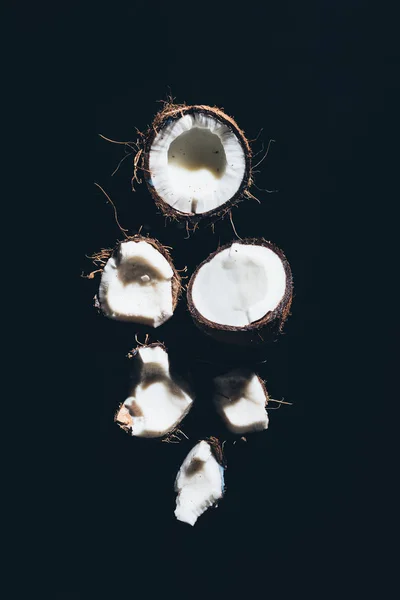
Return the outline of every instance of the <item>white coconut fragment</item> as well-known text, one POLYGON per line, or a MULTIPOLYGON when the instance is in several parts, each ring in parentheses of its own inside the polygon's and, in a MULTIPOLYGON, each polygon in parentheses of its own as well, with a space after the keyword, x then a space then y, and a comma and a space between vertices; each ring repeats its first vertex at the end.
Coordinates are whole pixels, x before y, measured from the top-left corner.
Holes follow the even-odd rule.
POLYGON ((285 295, 286 285, 286 274, 283 262, 273 250, 263 245, 234 243, 229 247, 216 253, 211 260, 204 262, 198 271, 194 280, 191 294, 193 303, 198 312, 210 322, 227 326, 238 327, 244 327, 262 318, 270 311, 275 310, 285 295))
POLYGON ((217 502, 223 496, 224 490, 224 469, 217 461, 211 449, 210 444, 206 441, 202 440, 190 451, 181 466, 175 481, 175 491, 178 493, 176 503, 175 515, 178 520, 189 524, 193 526, 197 520, 206 510, 217 502))
POLYGON ((143 240, 141 241, 127 241, 120 244, 118 253, 110 257, 105 266, 102 274, 99 291, 100 305, 103 311, 108 317, 118 320, 136 322, 157 328, 172 316, 174 307, 173 286, 174 271, 166 258, 151 244, 143 240))
POLYGON ((217 410, 223 419, 228 429, 236 434, 243 434, 267 429, 269 420, 266 408, 268 397, 266 390, 259 376, 247 369, 237 369, 223 375, 219 376, 214 379, 214 401, 217 410))
POLYGON ((158 196, 167 204, 177 211, 188 214, 201 214, 216 210, 235 196, 243 182, 246 170, 246 159, 242 145, 232 127, 223 122, 210 112, 197 111, 190 114, 185 114, 179 118, 171 119, 159 131, 152 142, 149 154, 149 170, 151 174, 151 185, 158 196))
POLYGON ((165 349, 160 345, 138 348, 135 360, 139 361, 138 368, 138 380, 131 392, 129 397, 124 401, 115 418, 116 422, 133 436, 150 438, 161 437, 173 431, 179 424, 190 410, 194 397, 185 381, 171 376, 168 354, 165 349))

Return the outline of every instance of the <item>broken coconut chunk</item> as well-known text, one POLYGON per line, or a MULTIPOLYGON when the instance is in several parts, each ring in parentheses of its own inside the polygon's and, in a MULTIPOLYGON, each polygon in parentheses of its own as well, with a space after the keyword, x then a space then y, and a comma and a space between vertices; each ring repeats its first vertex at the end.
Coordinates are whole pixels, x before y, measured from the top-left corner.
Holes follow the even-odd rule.
POLYGON ((165 215, 178 219, 198 220, 200 217, 218 215, 231 207, 242 199, 250 184, 251 162, 251 153, 248 141, 233 119, 217 108, 200 105, 191 106, 166 104, 164 108, 156 117, 146 139, 144 155, 144 174, 149 190, 158 206, 165 215))
POLYGON ((224 469, 218 461, 209 442, 203 440, 198 443, 189 453, 182 464, 175 481, 175 491, 178 493, 176 501, 176 506, 175 515, 177 519, 193 526, 197 520, 209 507, 213 505, 223 496, 224 490, 224 469))
POLYGON ((171 317, 176 306, 180 289, 180 278, 166 249, 156 240, 139 236, 134 237, 120 243, 106 263, 101 278, 99 293, 100 306, 104 314, 110 318, 122 321, 129 321, 151 326, 155 328, 161 325, 171 317))
POLYGON ((220 248, 206 259, 196 270, 190 280, 188 288, 188 306, 196 325, 207 333, 223 341, 241 344, 254 344, 266 341, 280 332, 289 313, 292 299, 293 287, 291 271, 288 261, 282 251, 270 242, 263 239, 246 239, 238 242, 230 243, 220 248))
POLYGON ((134 356, 136 371, 135 383, 128 398, 123 402, 114 419, 120 427, 132 435, 140 437, 161 437, 173 431, 179 424, 190 410, 194 397, 186 383, 171 374, 168 355, 164 347, 158 343, 138 348, 134 356))
POLYGON ((222 417, 229 430, 237 434, 242 434, 256 431, 260 431, 268 428, 268 415, 265 409, 268 401, 268 395, 263 381, 253 372, 247 369, 237 369, 226 374, 219 376, 214 379, 214 387, 215 391, 214 400, 217 410, 222 417))

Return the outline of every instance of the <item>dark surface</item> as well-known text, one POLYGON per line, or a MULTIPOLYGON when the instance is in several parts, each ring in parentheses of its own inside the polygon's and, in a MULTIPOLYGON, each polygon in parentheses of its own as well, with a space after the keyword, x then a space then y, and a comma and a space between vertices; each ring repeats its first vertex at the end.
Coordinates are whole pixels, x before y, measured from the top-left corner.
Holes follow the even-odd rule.
MULTIPOLYGON (((357 566, 351 562, 352 549, 364 545, 363 512, 353 499, 359 476, 360 447, 355 441, 352 456, 344 446, 345 418, 337 412, 342 334, 329 317, 340 267, 320 243, 337 211, 346 216, 353 193, 351 179, 354 169, 361 173, 360 158, 355 156, 355 145, 368 138, 369 113, 361 104, 369 73, 363 53, 365 13, 359 1, 311 3, 292 2, 263 6, 242 6, 241 12, 195 6, 145 5, 132 3, 129 8, 95 8, 90 67, 93 123, 81 121, 78 126, 93 131, 93 148, 88 150, 87 195, 80 193, 79 224, 74 233, 76 301, 80 339, 67 360, 78 373, 76 391, 66 417, 75 427, 58 460, 57 498, 61 500, 63 518, 57 522, 55 576, 58 588, 97 598, 129 598, 141 593, 190 595, 190 586, 206 585, 212 595, 244 592, 285 597, 291 592, 315 591, 322 599, 357 566), (199 397, 184 429, 192 438, 179 445, 130 438, 113 423, 113 414, 127 392, 127 353, 135 344, 135 327, 101 318, 91 304, 99 282, 79 279, 79 272, 93 269, 84 255, 112 246, 121 238, 111 207, 92 181, 100 183, 116 204, 120 224, 134 234, 140 228, 170 247, 176 268, 188 267, 188 274, 218 246, 236 238, 229 220, 198 230, 186 240, 186 232, 158 214, 144 183, 131 193, 132 159, 125 159, 115 176, 110 176, 124 155, 124 147, 99 139, 99 133, 116 140, 135 140, 135 127, 143 131, 150 124, 161 100, 171 93, 180 102, 217 105, 234 117, 252 143, 256 164, 271 139, 275 140, 257 172, 253 192, 261 202, 246 200, 233 210, 234 225, 240 237, 263 236, 282 248, 292 268, 295 292, 291 315, 279 340, 256 355, 214 343, 191 324, 183 296, 173 319, 151 333, 150 341, 162 341, 193 370, 199 397), (293 403, 270 412, 270 429, 235 445, 226 444, 226 495, 217 509, 209 509, 193 528, 174 520, 174 478, 182 460, 197 439, 220 432, 220 424, 208 403, 208 381, 216 369, 242 363, 256 365, 272 397, 293 403), (329 287, 321 287, 328 269, 329 287), (211 573, 202 573, 205 560, 211 573), (327 376, 326 364, 335 365, 327 376), (321 320, 321 304, 327 319, 321 320)), ((340 228, 333 231, 332 240, 342 236, 347 220, 343 217, 340 228)), ((341 326, 348 315, 340 313, 341 326)), ((345 393, 343 403, 353 399, 345 393)))

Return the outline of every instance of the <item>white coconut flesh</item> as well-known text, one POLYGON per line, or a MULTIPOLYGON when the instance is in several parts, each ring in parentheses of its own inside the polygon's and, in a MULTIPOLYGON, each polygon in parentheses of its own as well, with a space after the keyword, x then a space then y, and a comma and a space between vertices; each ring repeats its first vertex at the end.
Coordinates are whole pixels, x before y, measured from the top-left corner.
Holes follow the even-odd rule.
POLYGON ((216 209, 232 198, 240 187, 245 173, 245 156, 240 141, 231 128, 209 115, 202 113, 186 115, 166 125, 156 136, 151 146, 149 157, 150 183, 165 202, 178 211, 189 214, 200 214, 216 209))
POLYGON ((239 369, 217 377, 214 380, 215 391, 214 400, 217 410, 221 415, 230 431, 237 434, 241 434, 264 430, 268 428, 268 415, 265 409, 267 399, 265 390, 260 380, 256 374, 247 370, 239 369))
POLYGON ((181 383, 171 377, 169 366, 169 360, 167 352, 160 346, 140 348, 136 359, 141 361, 140 381, 131 392, 130 396, 125 400, 116 417, 117 422, 125 426, 133 436, 144 437, 160 437, 170 432, 179 424, 189 411, 194 400, 186 389, 182 389, 181 383))
POLYGON ((197 520, 207 509, 218 501, 223 496, 224 488, 224 476, 223 469, 216 460, 213 454, 209 443, 205 441, 201 441, 191 450, 180 467, 175 483, 175 491, 178 493, 176 501, 176 506, 175 515, 177 519, 193 526, 197 520))
POLYGON ((174 272, 166 258, 152 245, 144 241, 128 241, 121 244, 119 254, 119 259, 112 257, 107 261, 102 274, 99 292, 99 298, 102 309, 107 316, 118 320, 129 321, 157 327, 169 319, 173 313, 173 302, 172 283, 174 272))
POLYGON ((209 261, 204 263, 199 270, 194 280, 192 288, 192 302, 201 315, 210 321, 217 324, 240 327, 248 325, 260 319, 277 307, 285 294, 286 284, 286 275, 283 263, 277 254, 265 246, 234 243, 230 247, 218 253, 209 261))

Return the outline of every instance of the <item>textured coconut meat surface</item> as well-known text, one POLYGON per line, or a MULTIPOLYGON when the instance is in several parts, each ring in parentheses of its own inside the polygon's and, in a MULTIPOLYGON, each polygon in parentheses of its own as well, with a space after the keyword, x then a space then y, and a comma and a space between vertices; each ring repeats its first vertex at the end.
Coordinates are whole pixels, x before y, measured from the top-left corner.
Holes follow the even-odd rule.
POLYGON ((286 286, 286 275, 283 264, 277 254, 265 246, 233 243, 231 247, 218 253, 200 268, 194 281, 192 289, 192 299, 196 308, 205 318, 214 323, 231 326, 245 326, 260 319, 278 306, 284 295, 286 286))
POLYGON ((239 189, 245 173, 245 156, 241 144, 231 128, 212 117, 201 112, 190 115, 186 115, 165 126, 156 136, 151 147, 149 158, 150 182, 158 194, 165 202, 178 211, 190 214, 201 214, 215 209, 231 199, 239 189))
POLYGON ((160 346, 140 348, 136 360, 141 361, 140 368, 140 380, 123 404, 115 420, 129 430, 133 436, 144 437, 160 437, 172 431, 181 421, 190 409, 193 401, 187 390, 182 389, 182 382, 178 382, 170 376, 168 353, 160 346))
POLYGON ((215 392, 214 399, 218 412, 220 413, 227 426, 233 433, 242 434, 256 431, 260 431, 268 428, 268 417, 265 407, 267 399, 265 390, 260 380, 256 374, 250 371, 243 369, 237 369, 214 379, 215 392))
POLYGON ((106 315, 114 319, 134 322, 157 327, 163 323, 173 315, 172 280, 174 273, 166 258, 155 248, 150 244, 144 241, 128 241, 121 244, 118 257, 111 257, 106 264, 102 274, 99 292, 99 298, 101 306, 106 315))
POLYGON ((205 511, 222 497, 224 490, 224 479, 223 468, 219 465, 212 452, 210 445, 205 441, 201 441, 192 449, 185 459, 178 473, 175 483, 175 491, 178 493, 176 501, 176 506, 175 515, 177 519, 193 526, 197 520, 205 511))

